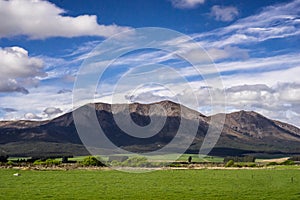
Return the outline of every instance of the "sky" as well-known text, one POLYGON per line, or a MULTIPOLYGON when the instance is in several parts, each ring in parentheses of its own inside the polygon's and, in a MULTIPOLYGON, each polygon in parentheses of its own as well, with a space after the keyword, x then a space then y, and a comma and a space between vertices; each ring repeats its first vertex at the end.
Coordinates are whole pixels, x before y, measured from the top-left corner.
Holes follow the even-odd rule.
MULTIPOLYGON (((100 79, 95 89, 91 88, 95 102, 138 102, 149 103, 168 99, 181 103, 197 100, 198 105, 192 108, 206 115, 214 114, 213 106, 218 105, 219 95, 225 95, 225 112, 231 112, 242 110, 253 110, 273 119, 284 121, 300 127, 300 12, 300 0, 267 0, 263 1, 211 0, 101 0, 97 1, 63 0, 42 1, 38 0, 0 0, 0 120, 46 120, 73 110, 74 86, 84 70, 82 70, 95 54, 103 58, 107 67, 100 78, 96 69, 88 67, 90 71, 87 77, 100 79), (152 27, 156 32, 148 37, 149 48, 140 48, 141 31, 149 29, 144 27, 152 27), (125 51, 108 65, 108 58, 118 51, 118 47, 123 47, 131 52, 125 51), (160 35, 160 30, 170 30, 166 37, 160 35), (172 47, 174 51, 166 51, 162 47, 172 47), (104 46, 107 41, 114 42, 112 46, 104 46), (199 47, 200 51, 195 51, 195 45, 199 47), (163 41, 155 40, 161 36, 163 41)), ((86 103, 92 99, 86 99, 80 103, 86 103)))

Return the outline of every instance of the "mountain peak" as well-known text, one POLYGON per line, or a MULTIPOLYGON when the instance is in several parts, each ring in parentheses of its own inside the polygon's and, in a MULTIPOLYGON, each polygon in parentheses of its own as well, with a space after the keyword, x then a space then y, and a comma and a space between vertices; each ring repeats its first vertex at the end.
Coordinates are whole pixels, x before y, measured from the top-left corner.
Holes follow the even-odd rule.
MULTIPOLYGON (((159 145, 167 144, 177 132, 178 127, 183 119, 189 123, 199 122, 198 125, 197 135, 190 149, 199 149, 210 125, 210 117, 207 117, 198 112, 187 107, 171 101, 166 100, 158 102, 147 104, 136 102, 129 104, 116 104, 98 103, 84 105, 95 107, 100 126, 102 127, 105 133, 109 137, 119 146, 126 147, 127 149, 154 150, 159 145), (128 110, 134 122, 140 126, 145 126, 151 123, 150 115, 155 118, 162 114, 167 118, 164 127, 155 136, 145 139, 131 138, 119 128, 114 119, 115 112, 124 116, 128 115, 128 110), (158 110, 160 106, 163 107, 163 113, 158 110)), ((225 124, 218 142, 216 148, 231 148, 248 151, 256 151, 260 152, 275 151, 294 153, 300 153, 300 129, 291 125, 269 119, 260 114, 253 111, 241 111, 226 114, 225 124)), ((17 152, 18 149, 27 148, 34 148, 29 151, 38 151, 35 145, 30 146, 31 143, 40 143, 43 147, 46 143, 54 146, 45 151, 58 152, 65 150, 62 148, 57 149, 57 144, 67 144, 75 148, 82 144, 76 130, 73 118, 72 112, 48 121, 30 121, 0 122, 0 149, 3 148, 8 152, 17 152), (18 143, 19 148, 15 148, 16 143, 18 143), (12 147, 7 149, 10 144, 12 147)), ((190 130, 188 126, 183 130, 187 133, 185 137, 189 137, 190 130)), ((175 148, 184 148, 179 146, 175 148)))

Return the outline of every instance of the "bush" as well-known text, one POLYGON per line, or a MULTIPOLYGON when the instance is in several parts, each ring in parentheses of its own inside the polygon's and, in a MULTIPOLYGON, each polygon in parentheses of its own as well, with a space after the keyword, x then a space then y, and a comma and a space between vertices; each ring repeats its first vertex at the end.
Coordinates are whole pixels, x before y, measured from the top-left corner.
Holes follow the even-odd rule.
POLYGON ((229 160, 225 165, 225 167, 230 167, 234 166, 234 161, 233 160, 229 160))
POLYGON ((228 156, 224 158, 224 163, 226 163, 231 160, 233 160, 235 162, 255 162, 255 160, 256 158, 252 156, 245 156, 241 157, 235 156, 228 156))
POLYGON ((33 164, 34 165, 45 165, 49 166, 56 165, 60 165, 61 163, 62 162, 54 159, 48 159, 45 161, 43 161, 39 159, 40 160, 35 160, 33 164))
POLYGON ((169 164, 168 166, 171 167, 183 167, 183 164, 174 162, 174 163, 169 164))
POLYGON ((95 157, 93 156, 89 156, 85 158, 84 159, 81 163, 82 165, 87 166, 105 166, 104 164, 95 157))
POLYGON ((14 165, 14 161, 13 163, 10 159, 7 163, 7 165, 12 165, 10 166, 14 165))
POLYGON ((41 160, 35 160, 33 163, 33 165, 43 165, 45 163, 41 160))
POLYGON ((256 167, 257 166, 256 163, 250 163, 238 162, 240 163, 235 163, 234 162, 233 167, 240 167, 238 168, 245 167, 256 167))
POLYGON ((258 166, 254 163, 250 163, 246 166, 249 167, 256 167, 258 166))
POLYGON ((276 162, 270 162, 269 164, 268 162, 266 166, 271 166, 280 165, 276 162))
POLYGON ((240 168, 245 166, 240 163, 234 163, 232 167, 237 167, 240 168))
POLYGON ((279 164, 282 165, 294 165, 295 164, 294 161, 290 160, 287 160, 279 164))
POLYGON ((60 161, 53 159, 48 159, 43 163, 46 163, 44 164, 48 166, 53 165, 57 165, 61 164, 61 161, 60 161))

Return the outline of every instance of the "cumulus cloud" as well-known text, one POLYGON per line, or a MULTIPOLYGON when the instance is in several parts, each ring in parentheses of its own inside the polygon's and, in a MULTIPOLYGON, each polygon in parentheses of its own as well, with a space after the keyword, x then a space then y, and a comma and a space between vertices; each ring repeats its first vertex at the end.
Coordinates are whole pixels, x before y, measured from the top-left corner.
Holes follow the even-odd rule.
MULTIPOLYGON (((299 120, 300 118, 300 84, 295 82, 290 83, 286 82, 284 83, 280 83, 270 86, 263 84, 252 84, 238 85, 226 88, 225 87, 226 95, 226 108, 227 112, 231 112, 241 110, 250 110, 258 112, 270 118, 279 120, 300 126, 299 120)), ((124 93, 126 99, 132 102, 139 102, 148 103, 155 102, 167 99, 178 102, 183 98, 193 98, 193 94, 197 97, 200 108, 193 108, 207 115, 216 114, 211 112, 212 103, 210 93, 212 91, 216 94, 220 93, 220 89, 216 88, 203 86, 204 82, 191 82, 191 85, 193 85, 194 91, 186 89, 179 93, 173 94, 168 94, 164 88, 149 87, 139 91, 135 92, 135 94, 127 95, 124 93)), ((175 86, 180 88, 180 85, 175 86)))
MULTIPOLYGON (((288 102, 290 104, 296 104, 300 105, 300 83, 282 83, 278 84, 278 89, 280 92, 279 99, 288 102)), ((299 111, 300 113, 300 110, 299 111)))
POLYGON ((130 29, 127 27, 121 27, 114 24, 112 25, 100 25, 97 21, 97 16, 93 15, 81 15, 76 17, 66 16, 66 11, 47 1, 37 0, 0 0, 0 37, 10 37, 18 35, 25 35, 34 39, 41 39, 49 37, 66 37, 89 36, 97 36, 108 37, 116 33, 128 30, 130 29))
POLYGON ((160 90, 156 88, 153 90, 152 88, 148 88, 148 90, 142 91, 136 91, 136 94, 132 94, 130 95, 126 94, 125 97, 125 99, 129 101, 131 103, 136 102, 147 103, 151 103, 166 100, 171 100, 176 101, 176 95, 173 94, 169 91, 165 89, 162 89, 160 90))
POLYGON ((236 110, 246 109, 247 110, 253 110, 261 113, 271 118, 275 119, 282 120, 289 123, 300 126, 299 120, 300 118, 300 94, 299 96, 300 88, 300 84, 295 82, 285 83, 280 83, 270 87, 261 84, 253 85, 247 85, 235 86, 227 89, 227 105, 236 110))
POLYGON ((46 74, 43 70, 43 61, 38 58, 28 56, 28 52, 24 49, 20 47, 9 47, 5 48, 0 48, 0 92, 19 92, 25 94, 29 93, 25 87, 30 86, 37 86, 39 81, 38 77, 46 76, 46 74))
POLYGON ((233 20, 237 17, 239 13, 237 8, 232 6, 222 6, 216 5, 211 8, 211 16, 213 16, 217 21, 221 21, 228 22, 233 20))
POLYGON ((271 93, 272 92, 274 91, 271 88, 264 84, 260 84, 250 85, 244 84, 246 85, 240 85, 231 87, 226 90, 228 92, 232 92, 230 93, 234 92, 249 91, 266 91, 271 93))
POLYGON ((24 116, 25 119, 30 120, 39 120, 43 118, 33 113, 26 113, 24 116))
POLYGON ((72 92, 72 90, 68 89, 62 89, 58 91, 57 94, 62 94, 72 92))
POLYGON ((196 7, 200 4, 202 4, 206 1, 204 0, 171 0, 171 4, 172 2, 173 7, 181 9, 191 9, 196 7))
POLYGON ((49 117, 50 117, 54 116, 63 112, 60 108, 53 107, 50 107, 46 108, 43 112, 49 117))
POLYGON ((48 116, 44 111, 48 107, 59 108, 64 113, 69 112, 73 109, 72 99, 72 95, 69 93, 56 94, 60 89, 60 87, 55 85, 40 85, 39 87, 35 87, 30 89, 30 93, 27 95, 0 95, 0 113, 2 108, 12 108, 18 111, 13 112, 9 112, 2 111, 2 116, 0 115, 0 120, 17 120, 26 119, 24 115, 26 113, 33 113, 37 115, 37 116, 41 118, 40 120, 45 120, 56 116, 48 116))

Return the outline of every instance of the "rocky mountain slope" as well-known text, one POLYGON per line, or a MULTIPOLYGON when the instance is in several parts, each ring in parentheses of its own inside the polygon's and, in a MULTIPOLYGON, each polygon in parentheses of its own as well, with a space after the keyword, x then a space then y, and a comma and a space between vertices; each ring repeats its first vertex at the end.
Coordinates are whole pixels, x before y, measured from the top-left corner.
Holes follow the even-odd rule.
MULTIPOLYGON (((198 152, 208 129, 211 117, 202 114, 198 112, 170 101, 163 101, 158 103, 148 104, 143 104, 135 103, 129 105, 129 112, 132 119, 138 126, 147 126, 151 121, 150 117, 165 117, 166 121, 162 129, 155 135, 148 138, 138 138, 127 134, 119 128, 114 119, 111 105, 102 103, 92 104, 85 106, 95 106, 97 117, 100 124, 107 137, 116 145, 125 149, 136 152, 146 152, 156 150, 162 147, 170 142, 176 134, 182 120, 187 124, 184 129, 185 137, 189 137, 190 129, 195 122, 199 123, 197 134, 193 142, 188 151, 194 153, 198 152), (165 111, 151 110, 151 106, 163 107, 165 111)), ((287 154, 300 153, 300 129, 294 126, 267 118, 255 112, 241 111, 227 114, 223 130, 217 144, 211 153, 218 155, 238 155, 246 153, 283 153, 287 154)), ((9 155, 28 156, 44 154, 60 154, 83 155, 88 154, 81 141, 78 135, 75 127, 72 113, 68 113, 52 120, 44 121, 4 121, 0 122, 0 153, 9 155)), ((126 104, 114 105, 113 111, 115 115, 126 115, 126 104)), ((173 148, 184 148, 179 145, 173 148)))

